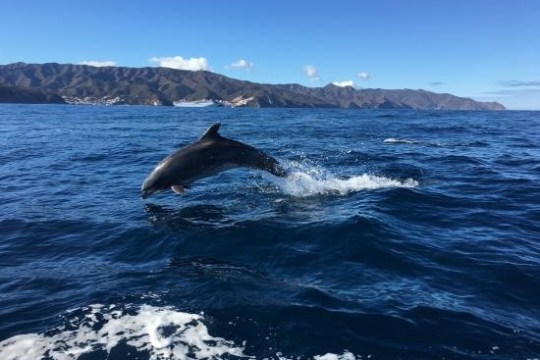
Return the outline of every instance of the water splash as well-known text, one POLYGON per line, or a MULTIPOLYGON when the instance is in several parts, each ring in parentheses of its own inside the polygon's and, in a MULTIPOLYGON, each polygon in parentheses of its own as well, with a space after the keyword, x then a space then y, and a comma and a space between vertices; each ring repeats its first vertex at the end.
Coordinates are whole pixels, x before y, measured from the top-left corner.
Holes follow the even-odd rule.
POLYGON ((375 175, 366 173, 347 177, 339 177, 319 167, 309 166, 298 164, 293 164, 289 171, 289 175, 285 178, 280 179, 272 178, 271 180, 282 193, 298 197, 305 197, 330 194, 345 195, 354 192, 377 189, 398 187, 405 188, 413 188, 418 186, 418 181, 411 178, 400 180, 375 175))

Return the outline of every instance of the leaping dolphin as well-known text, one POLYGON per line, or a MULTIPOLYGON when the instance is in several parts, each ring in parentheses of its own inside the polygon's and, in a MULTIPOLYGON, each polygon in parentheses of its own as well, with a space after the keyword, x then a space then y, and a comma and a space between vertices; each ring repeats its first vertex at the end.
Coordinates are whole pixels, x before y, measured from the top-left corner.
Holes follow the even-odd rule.
POLYGON ((221 124, 216 122, 195 142, 181 148, 161 161, 148 176, 143 183, 141 189, 141 197, 146 198, 152 194, 170 188, 176 193, 183 193, 185 189, 190 187, 193 182, 204 177, 208 177, 229 169, 240 167, 260 169, 279 177, 285 177, 287 173, 280 165, 276 159, 253 147, 234 140, 222 137, 218 132, 221 124))

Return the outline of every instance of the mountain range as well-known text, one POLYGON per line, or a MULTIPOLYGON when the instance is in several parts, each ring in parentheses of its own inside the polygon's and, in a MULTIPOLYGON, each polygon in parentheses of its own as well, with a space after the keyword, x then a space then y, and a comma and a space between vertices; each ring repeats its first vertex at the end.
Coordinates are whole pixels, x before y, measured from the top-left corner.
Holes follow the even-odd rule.
POLYGON ((189 102, 203 100, 212 100, 219 104, 231 106, 264 107, 350 108, 440 109, 445 110, 505 110, 504 106, 496 102, 482 102, 449 94, 437 93, 421 90, 401 89, 397 90, 377 89, 356 89, 352 87, 342 87, 332 84, 322 87, 307 87, 296 84, 263 84, 239 80, 208 71, 188 71, 157 67, 134 68, 124 67, 97 67, 82 65, 49 63, 43 64, 19 63, 0 65, 0 102, 96 104, 117 105, 171 105, 179 101, 189 102))

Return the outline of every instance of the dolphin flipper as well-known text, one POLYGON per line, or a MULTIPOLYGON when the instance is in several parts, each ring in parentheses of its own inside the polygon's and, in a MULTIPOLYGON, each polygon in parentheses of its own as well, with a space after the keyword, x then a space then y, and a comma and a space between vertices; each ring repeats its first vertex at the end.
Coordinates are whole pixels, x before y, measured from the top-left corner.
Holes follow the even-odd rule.
POLYGON ((174 193, 179 194, 183 194, 184 192, 184 186, 182 185, 171 185, 171 189, 174 193))

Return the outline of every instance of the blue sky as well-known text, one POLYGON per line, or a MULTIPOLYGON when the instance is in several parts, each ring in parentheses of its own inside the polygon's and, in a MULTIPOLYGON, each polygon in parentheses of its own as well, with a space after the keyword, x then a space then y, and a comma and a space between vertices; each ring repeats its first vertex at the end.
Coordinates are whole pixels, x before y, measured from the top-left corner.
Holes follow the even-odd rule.
POLYGON ((193 69, 205 69, 240 79, 266 83, 298 83, 308 86, 323 86, 328 83, 351 84, 359 88, 420 88, 437 92, 447 92, 484 101, 499 101, 510 109, 540 109, 540 0, 336 0, 210 1, 206 0, 188 1, 125 1, 3 0, 0 4, 0 65, 15 62, 42 63, 46 62, 106 64, 139 67, 159 65, 193 69))

